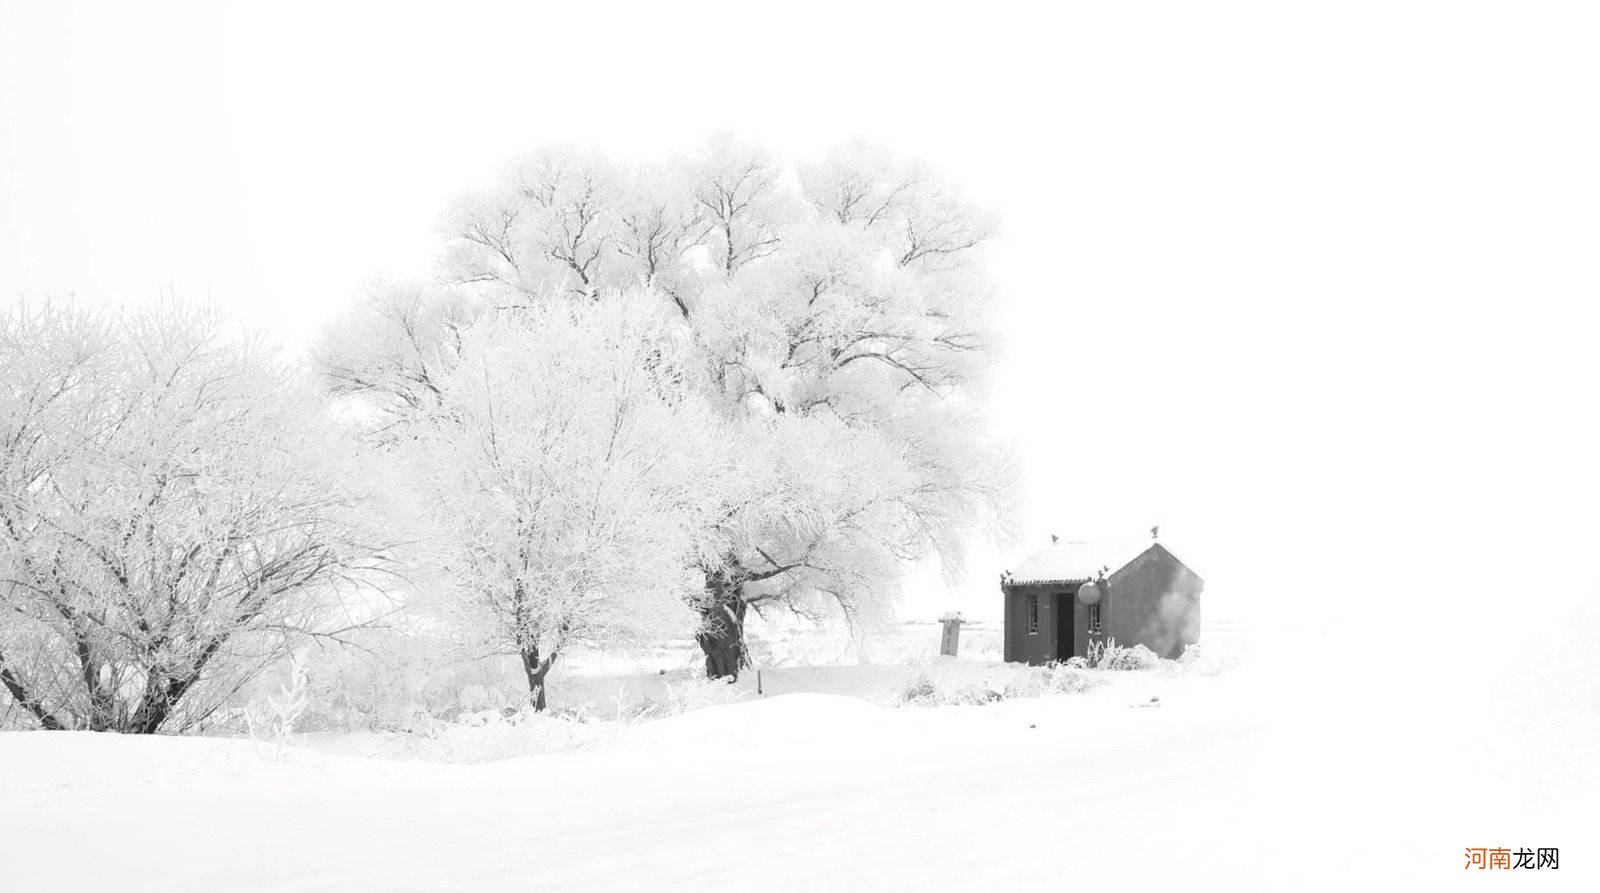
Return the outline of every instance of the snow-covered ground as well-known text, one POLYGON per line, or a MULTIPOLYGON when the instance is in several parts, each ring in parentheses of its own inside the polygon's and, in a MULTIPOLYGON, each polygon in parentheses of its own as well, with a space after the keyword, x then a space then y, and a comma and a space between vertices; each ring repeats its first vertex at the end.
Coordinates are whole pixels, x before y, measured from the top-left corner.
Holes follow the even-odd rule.
MULTIPOLYGON (((1441 721, 1435 711, 1376 702, 1364 716, 1337 693, 1284 684, 1283 674, 1247 665, 1101 674, 1087 691, 966 706, 894 707, 837 694, 785 694, 705 707, 662 719, 583 723, 539 717, 521 734, 500 723, 451 730, 466 742, 525 755, 495 760, 385 759, 381 735, 322 737, 307 748, 239 740, 26 732, 0 733, 0 890, 193 890, 942 889, 1324 889, 1363 883, 1386 889, 1438 889, 1481 880, 1461 862, 1465 846, 1563 847, 1560 871, 1522 872, 1542 889, 1594 889, 1593 784, 1585 741, 1550 738, 1586 734, 1593 724, 1560 721, 1541 731, 1541 767, 1519 766, 1521 731, 1486 742, 1461 733, 1487 724, 1441 721)), ((981 679, 995 668, 974 661, 942 670, 950 680, 981 679)))

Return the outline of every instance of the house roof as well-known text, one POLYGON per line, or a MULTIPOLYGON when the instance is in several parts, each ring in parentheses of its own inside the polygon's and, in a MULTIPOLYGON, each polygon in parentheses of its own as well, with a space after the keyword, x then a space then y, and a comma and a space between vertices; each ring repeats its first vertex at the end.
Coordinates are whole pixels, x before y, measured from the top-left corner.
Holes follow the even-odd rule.
POLYGON ((1144 539, 1139 541, 1117 542, 1055 542, 1033 554, 1007 575, 1009 582, 1022 584, 1083 582, 1116 572, 1156 544, 1154 540, 1144 539))

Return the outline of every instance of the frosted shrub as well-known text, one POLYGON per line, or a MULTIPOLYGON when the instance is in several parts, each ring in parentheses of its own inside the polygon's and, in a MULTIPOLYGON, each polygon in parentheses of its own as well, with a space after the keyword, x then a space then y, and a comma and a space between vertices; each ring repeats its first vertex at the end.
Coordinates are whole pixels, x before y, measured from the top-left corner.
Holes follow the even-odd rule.
POLYGON ((514 712, 508 716, 506 712, 501 710, 482 710, 471 712, 464 712, 455 720, 458 724, 470 727, 481 727, 500 724, 508 720, 516 718, 520 715, 514 712))
POLYGON ((666 696, 664 702, 658 705, 658 712, 674 715, 706 707, 733 703, 744 699, 749 695, 746 690, 728 684, 727 679, 689 678, 679 683, 669 683, 665 684, 666 696))
POLYGON ((1041 697, 1049 693, 1048 676, 1046 671, 1032 670, 1030 667, 1030 671, 1019 673, 1004 681, 1002 692, 1005 699, 1041 697))
POLYGON ((1064 662, 1056 662, 1043 667, 1028 667, 1017 672, 1005 681, 1003 692, 1005 698, 1042 697, 1059 694, 1074 694, 1084 692, 1090 687, 1088 679, 1080 671, 1080 667, 1064 662))
POLYGON ((1054 693, 1071 694, 1080 693, 1088 689, 1089 685, 1088 681, 1079 670, 1082 664, 1075 666, 1070 659, 1066 662, 1051 664, 1048 669, 1047 684, 1050 691, 1054 693))
POLYGON ((1194 643, 1186 647, 1177 662, 1184 672, 1195 675, 1208 676, 1216 676, 1221 670, 1223 665, 1218 656, 1202 649, 1200 643, 1194 643))
POLYGON ((1089 668, 1100 668, 1109 642, 1114 648, 1114 639, 1097 641, 1091 640, 1087 645, 1085 662, 1089 668))
POLYGON ((907 703, 922 704, 931 704, 937 702, 940 693, 932 681, 924 674, 918 674, 907 687, 902 696, 902 700, 907 703))
POLYGON ((279 756, 292 735, 296 723, 309 705, 310 697, 307 674, 298 659, 291 657, 289 664, 289 678, 280 686, 277 694, 266 699, 263 705, 248 712, 245 717, 251 738, 259 742, 271 744, 279 756))
POLYGON ((433 738, 437 738, 447 724, 436 717, 434 713, 424 706, 415 704, 409 706, 398 723, 393 726, 391 730, 433 738))
POLYGON ((1160 658, 1146 646, 1139 644, 1129 647, 1119 647, 1113 637, 1102 642, 1090 642, 1087 652, 1087 663, 1089 667, 1105 670, 1145 670, 1158 668, 1161 662, 1160 658))
MULTIPOLYGON (((425 727, 422 716, 448 722, 462 715, 519 706, 528 700, 522 669, 513 656, 500 655, 465 659, 462 647, 447 639, 443 631, 411 632, 400 629, 372 629, 352 638, 357 647, 317 649, 304 656, 311 702, 297 724, 298 731, 392 730, 425 727)), ((242 692, 239 700, 250 705, 263 701, 275 690, 265 682, 242 692)))
POLYGON ((1109 648, 1104 664, 1104 669, 1117 670, 1144 670, 1157 668, 1160 663, 1159 657, 1141 643, 1129 648, 1109 648))
POLYGON ((466 685, 456 693, 456 700, 461 713, 457 720, 465 723, 472 714, 480 713, 491 708, 505 703, 505 700, 492 701, 493 696, 487 687, 479 685, 466 685))
POLYGON ((558 717, 547 712, 537 712, 529 705, 508 715, 502 711, 488 710, 463 716, 460 721, 452 723, 434 723, 429 730, 397 736, 395 740, 401 754, 411 758, 450 763, 479 763, 536 754, 569 750, 594 740, 605 732, 603 726, 568 715, 558 717))
POLYGON ((965 705, 985 704, 1003 700, 1010 695, 1005 686, 997 687, 991 685, 968 683, 962 684, 937 681, 925 673, 919 673, 907 686, 901 698, 902 703, 920 706, 965 705))
POLYGON ((1085 692, 1095 681, 1083 673, 1080 667, 1063 663, 1054 663, 1047 666, 1028 666, 1005 664, 981 670, 981 675, 958 672, 959 664, 935 664, 919 670, 906 684, 899 697, 899 704, 920 706, 979 705, 1019 698, 1037 698, 1085 692))

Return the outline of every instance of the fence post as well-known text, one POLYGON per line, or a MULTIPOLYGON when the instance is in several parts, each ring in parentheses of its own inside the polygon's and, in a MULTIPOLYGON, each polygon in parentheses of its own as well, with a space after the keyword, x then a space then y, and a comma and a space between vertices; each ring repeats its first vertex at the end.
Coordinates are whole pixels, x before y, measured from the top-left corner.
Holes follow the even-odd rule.
POLYGON ((943 628, 941 642, 941 655, 953 657, 957 655, 959 640, 959 629, 963 620, 959 612, 948 612, 940 618, 943 628))

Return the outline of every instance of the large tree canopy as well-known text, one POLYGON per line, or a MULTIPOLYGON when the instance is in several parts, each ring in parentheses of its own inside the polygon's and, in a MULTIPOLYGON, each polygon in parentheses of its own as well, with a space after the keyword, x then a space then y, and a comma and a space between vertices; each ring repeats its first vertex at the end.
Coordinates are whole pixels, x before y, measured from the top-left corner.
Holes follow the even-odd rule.
POLYGON ((699 583, 687 573, 706 553, 715 515, 736 484, 724 452, 723 422, 686 380, 684 364, 690 358, 659 301, 635 294, 600 304, 561 296, 511 314, 492 314, 461 330, 453 362, 439 374, 434 408, 418 420, 406 445, 422 506, 434 528, 432 558, 445 586, 460 595, 462 633, 520 657, 536 710, 545 706, 545 677, 563 647, 574 641, 609 642, 656 631, 699 583))
POLYGON ((413 417, 437 398, 439 376, 460 357, 460 321, 488 314, 501 319, 560 300, 658 300, 671 314, 661 319, 689 348, 682 375, 726 422, 719 430, 746 486, 721 490, 724 501, 713 517, 713 557, 698 559, 704 583, 691 602, 703 615, 700 636, 710 675, 735 675, 746 660, 741 630, 748 606, 835 604, 851 615, 887 605, 908 563, 934 555, 957 568, 963 543, 979 525, 1003 519, 1009 495, 1010 463, 981 434, 986 372, 992 364, 992 292, 980 252, 995 230, 993 219, 922 165, 899 161, 873 146, 854 144, 790 173, 757 147, 720 137, 695 156, 647 166, 621 165, 595 152, 545 149, 509 167, 496 189, 462 198, 445 216, 448 250, 432 284, 385 286, 387 311, 342 324, 324 345, 323 366, 336 392, 364 395, 390 419, 413 417))
POLYGON ((0 682, 10 697, 44 727, 146 732, 185 727, 201 719, 256 670, 282 654, 330 603, 330 594, 371 563, 375 554, 337 465, 340 448, 322 423, 316 396, 258 342, 231 333, 208 311, 175 305, 104 315, 57 306, 23 305, 0 315, 0 546, 0 682))

